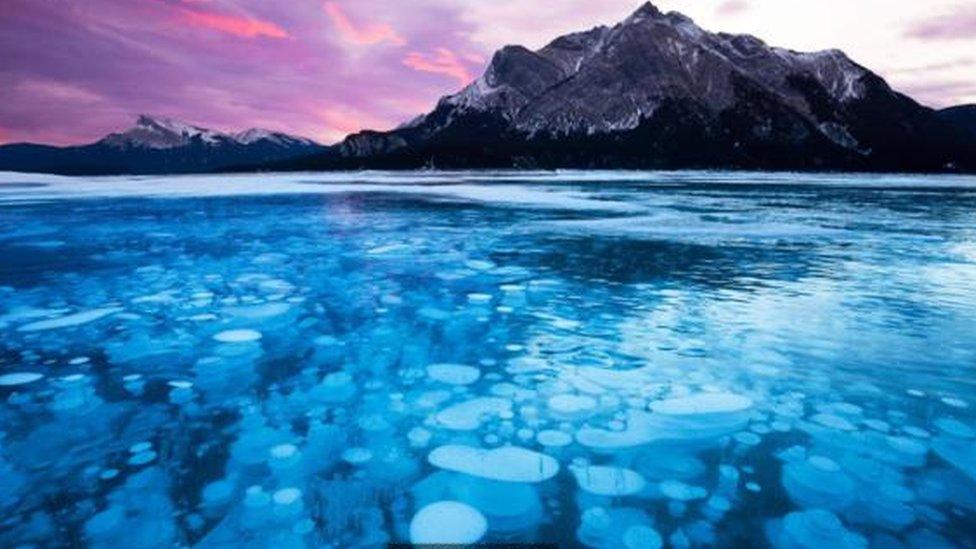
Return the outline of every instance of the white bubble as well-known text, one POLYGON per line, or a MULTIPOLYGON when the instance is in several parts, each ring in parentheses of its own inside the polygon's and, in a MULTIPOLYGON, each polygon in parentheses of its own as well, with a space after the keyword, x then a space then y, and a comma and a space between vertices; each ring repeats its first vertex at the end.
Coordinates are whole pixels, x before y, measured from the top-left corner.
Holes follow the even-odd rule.
POLYGON ((0 375, 0 386, 17 386, 32 383, 45 377, 43 374, 31 372, 19 372, 0 375))
POLYGON ((429 544, 473 544, 480 540, 487 531, 487 520, 478 510, 466 504, 455 501, 439 501, 425 506, 416 513, 410 522, 409 533, 411 543, 420 545, 429 544))
POLYGON ((550 456, 515 446, 510 446, 494 449, 484 449, 460 445, 445 445, 435 449, 428 455, 428 461, 436 467, 452 471, 492 480, 523 483, 536 483, 550 479, 558 473, 560 467, 558 462, 550 456))
POLYGON ((223 343, 244 343, 257 341, 262 338, 262 334, 256 330, 244 329, 236 329, 219 332, 212 337, 217 341, 223 343))

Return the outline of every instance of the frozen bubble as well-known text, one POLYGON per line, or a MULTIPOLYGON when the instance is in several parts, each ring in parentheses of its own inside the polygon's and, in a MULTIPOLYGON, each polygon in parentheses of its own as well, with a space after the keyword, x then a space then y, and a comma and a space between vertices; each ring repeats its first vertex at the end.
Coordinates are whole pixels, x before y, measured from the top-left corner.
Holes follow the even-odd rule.
POLYGON ((133 445, 129 448, 129 452, 135 454, 144 452, 150 450, 152 447, 152 442, 140 442, 133 445))
POLYGON ((940 400, 948 406, 955 408, 962 409, 969 408, 969 403, 962 399, 954 397, 944 397, 940 400))
POLYGON ((747 446, 755 446, 761 443, 761 437, 753 432, 743 432, 741 433, 737 433, 733 438, 737 441, 747 446))
POLYGON ((706 498, 708 494, 707 490, 701 487, 689 485, 678 480, 669 479, 661 482, 659 485, 660 492, 667 498, 678 501, 689 501, 706 498))
POLYGON ((597 408, 597 401, 593 397, 585 395, 567 394, 560 394, 549 397, 548 404, 549 409, 558 417, 568 418, 585 416, 597 408))
POLYGON ((436 381, 452 385, 468 385, 474 383, 479 379, 481 374, 479 368, 465 365, 440 363, 427 366, 427 374, 429 378, 436 381))
POLYGON ((657 413, 676 416, 689 415, 730 414, 746 411, 752 407, 752 400, 744 396, 728 393, 705 393, 692 396, 663 400, 654 402, 649 405, 650 410, 657 413))
POLYGON ((75 357, 69 360, 67 364, 75 366, 86 364, 91 360, 87 357, 83 356, 78 356, 80 357, 75 357))
POLYGON ((642 475, 634 471, 624 468, 609 466, 574 466, 569 467, 582 490, 593 495, 615 497, 632 495, 644 490, 646 482, 642 475))
POLYGON ((732 505, 728 498, 716 495, 709 498, 707 504, 710 508, 720 513, 724 513, 730 510, 732 505))
POLYGON ((272 497, 273 502, 278 505, 292 505, 302 497, 302 493, 300 489, 292 487, 290 488, 285 488, 275 491, 272 497))
POLYGON ((749 481, 744 485, 747 490, 754 493, 758 493, 762 491, 762 487, 757 483, 753 481, 749 481))
POLYGON ((956 419, 947 417, 945 418, 940 418, 934 421, 934 425, 941 431, 946 434, 954 437, 967 439, 976 437, 976 431, 971 427, 956 419))
POLYGON ((452 397, 452 393, 446 390, 436 390, 434 391, 426 391, 417 396, 416 404, 422 408, 433 408, 438 406, 452 397))
POLYGON ((486 534, 488 525, 485 516, 478 510, 466 504, 455 501, 439 501, 425 506, 416 513, 410 522, 409 531, 410 543, 419 545, 432 544, 472 544, 477 542, 486 534))
POLYGON ((889 460, 893 460, 896 464, 907 466, 919 466, 924 463, 928 450, 927 445, 920 440, 907 437, 895 436, 887 436, 885 439, 890 452, 884 452, 884 457, 889 460))
POLYGON ((56 318, 38 321, 23 325, 17 330, 23 332, 30 332, 64 328, 77 326, 89 323, 110 315, 123 311, 123 309, 118 307, 109 307, 76 313, 56 318))
POLYGON ((227 314, 238 319, 257 320, 262 320, 282 315, 286 313, 290 310, 291 306, 286 303, 278 302, 269 302, 255 305, 228 307, 224 310, 227 314))
POLYGON ((481 293, 471 293, 467 295, 467 297, 469 302, 474 303, 487 303, 491 301, 493 296, 489 294, 481 293))
POLYGON ((873 430, 883 433, 887 433, 890 429, 890 425, 886 422, 881 420, 873 419, 867 419, 863 421, 864 425, 873 430))
POLYGON ((85 524, 85 532, 88 537, 94 540, 102 539, 113 535, 116 531, 123 523, 125 519, 125 511, 123 507, 118 505, 113 505, 107 509, 91 517, 85 524))
POLYGON ((913 437, 918 438, 927 439, 931 437, 931 433, 923 429, 917 427, 911 426, 902 427, 902 431, 906 434, 913 437))
POLYGON ((829 458, 821 456, 812 456, 806 460, 790 463, 784 467, 782 483, 787 493, 794 502, 801 507, 837 510, 845 508, 851 504, 855 497, 855 483, 847 474, 843 472, 838 464, 829 458))
POLYGON ((235 329, 220 332, 212 337, 217 341, 223 343, 241 343, 254 342, 259 340, 262 338, 262 334, 256 330, 246 329, 235 329))
POLYGON ((230 502, 233 497, 235 489, 235 485, 231 480, 223 479, 211 483, 205 486, 201 494, 203 505, 212 507, 225 505, 230 502))
POLYGON ((976 444, 971 440, 960 439, 947 436, 939 436, 932 442, 932 449, 937 455, 976 482, 976 444))
POLYGON ((536 435, 536 439, 541 445, 549 447, 562 447, 570 445, 574 440, 571 435, 562 431, 554 430, 543 430, 536 435))
POLYGON ((635 525, 627 528, 622 538, 623 546, 627 549, 659 549, 663 544, 663 540, 656 530, 649 526, 641 525, 635 525))
POLYGON ((646 477, 660 480, 669 479, 680 479, 685 480, 695 478, 701 475, 706 469, 705 464, 696 456, 674 451, 647 453, 637 459, 634 468, 639 471, 646 477))
POLYGON ((147 464, 155 460, 157 456, 156 452, 149 450, 151 451, 144 451, 133 455, 128 459, 128 464, 134 466, 139 466, 147 464))
POLYGON ((402 243, 393 243, 379 246, 368 249, 365 253, 369 255, 382 255, 397 252, 405 252, 410 250, 410 246, 402 243))
POLYGON ((287 487, 275 491, 272 496, 272 501, 274 505, 273 512, 276 516, 284 518, 292 518, 298 516, 301 512, 304 506, 302 498, 302 491, 295 487, 287 487))
POLYGON ((576 439, 581 445, 600 450, 613 450, 638 446, 649 443, 657 439, 659 432, 650 414, 637 410, 627 410, 627 422, 621 430, 599 428, 588 425, 583 426, 576 434, 576 439))
POLYGON ((817 414, 810 418, 810 420, 822 426, 832 429, 843 431, 856 431, 856 426, 846 419, 837 415, 829 414, 817 414))
POLYGON ((455 404, 438 412, 435 417, 438 423, 447 429, 463 431, 475 430, 488 418, 505 413, 512 413, 512 403, 508 400, 495 397, 481 397, 455 404))
POLYGON ((294 457, 298 452, 297 448, 294 444, 287 443, 273 446, 269 451, 270 456, 274 459, 279 460, 285 460, 294 457))
POLYGON ((752 401, 745 397, 723 393, 708 393, 653 402, 649 406, 653 413, 629 408, 625 413, 626 422, 618 428, 602 429, 587 424, 577 432, 577 439, 582 445, 601 450, 610 450, 636 446, 658 441, 669 441, 702 442, 711 441, 740 430, 748 424, 752 401))
POLYGON ((407 437, 412 447, 417 448, 423 448, 428 446, 432 437, 432 433, 426 429, 419 427, 414 427, 407 433, 407 437))
POLYGON ((43 378, 43 374, 31 372, 18 372, 16 373, 12 373, 0 375, 0 386, 17 386, 32 383, 43 378))
POLYGON ((325 403, 334 404, 345 402, 352 398, 356 393, 357 389, 352 375, 344 371, 340 371, 331 373, 325 376, 320 383, 313 388, 310 392, 310 397, 315 400, 325 403))
POLYGON ((361 465, 371 460, 373 456, 372 451, 367 448, 361 447, 353 447, 345 450, 342 454, 342 459, 347 462, 354 465, 361 465))
MULTIPOLYGON (((580 520, 580 525, 577 531, 577 537, 584 546, 595 547, 629 548, 624 539, 632 528, 651 528, 650 518, 641 510, 628 507, 611 508, 591 507, 583 511, 580 520)), ((660 547, 660 539, 639 530, 628 538, 632 542, 647 541, 649 548, 660 547)))
POLYGON ((494 449, 484 449, 461 445, 446 445, 433 449, 427 459, 434 467, 492 480, 509 482, 534 483, 545 481, 556 475, 559 470, 559 463, 553 458, 547 455, 518 447, 510 446, 494 449))
POLYGON ((790 513, 784 518, 779 526, 769 530, 771 544, 775 547, 813 549, 821 547, 829 547, 841 549, 862 549, 867 547, 867 542, 863 537, 846 529, 838 517, 830 511, 819 509, 790 513))
POLYGON ((481 260, 474 259, 465 261, 464 265, 468 268, 474 270, 480 271, 484 271, 489 270, 495 268, 495 264, 493 262, 486 260, 481 260))

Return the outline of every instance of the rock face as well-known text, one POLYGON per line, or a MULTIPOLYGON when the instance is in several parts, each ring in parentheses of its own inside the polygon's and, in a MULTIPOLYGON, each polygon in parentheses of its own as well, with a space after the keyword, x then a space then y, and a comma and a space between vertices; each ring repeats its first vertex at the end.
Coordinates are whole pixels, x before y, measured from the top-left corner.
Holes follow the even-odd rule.
POLYGON ((681 13, 663 13, 648 2, 619 24, 560 37, 538 51, 509 45, 495 53, 484 75, 456 94, 443 98, 432 112, 390 132, 364 132, 351 136, 313 164, 322 167, 577 167, 670 168, 703 167, 938 171, 973 168, 974 141, 928 108, 891 89, 883 79, 836 50, 805 53, 770 46, 754 36, 706 32, 681 13))
POLYGON ((322 153, 327 149, 310 140, 261 129, 251 129, 233 134, 224 133, 195 126, 172 119, 140 115, 134 127, 123 132, 111 134, 93 144, 71 147, 57 147, 29 144, 15 144, 0 147, 0 170, 33 171, 70 174, 169 173, 204 172, 259 165, 322 153))

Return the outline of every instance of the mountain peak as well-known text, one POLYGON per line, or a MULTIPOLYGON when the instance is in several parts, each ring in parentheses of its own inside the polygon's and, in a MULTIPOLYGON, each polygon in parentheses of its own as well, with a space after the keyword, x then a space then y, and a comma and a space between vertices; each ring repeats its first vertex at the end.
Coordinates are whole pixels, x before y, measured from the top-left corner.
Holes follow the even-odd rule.
POLYGON ((240 144, 245 145, 249 145, 262 141, 266 141, 279 146, 315 146, 315 142, 307 138, 294 136, 262 128, 252 128, 233 134, 231 137, 240 144))
POLYGON ((663 16, 663 14, 652 2, 646 2, 636 9, 627 20, 632 20, 650 18, 658 18, 663 16))

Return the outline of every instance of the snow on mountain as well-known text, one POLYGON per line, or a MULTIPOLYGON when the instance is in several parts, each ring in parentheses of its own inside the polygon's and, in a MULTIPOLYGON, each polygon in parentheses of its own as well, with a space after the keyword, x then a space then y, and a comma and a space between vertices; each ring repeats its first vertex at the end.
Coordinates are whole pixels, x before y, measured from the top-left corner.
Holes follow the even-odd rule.
POLYGON ((513 44, 496 51, 483 75, 458 92, 442 98, 434 110, 388 132, 362 132, 352 135, 322 158, 321 166, 558 167, 739 167, 789 169, 943 170, 970 164, 972 146, 925 107, 890 88, 884 80, 836 49, 805 53, 771 46, 755 36, 706 31, 679 12, 664 13, 648 2, 620 23, 560 36, 536 52, 513 44))
POLYGON ((868 72, 837 50, 805 53, 770 47, 754 36, 705 32, 690 19, 677 12, 664 13, 647 3, 618 25, 562 36, 536 52, 510 45, 496 53, 485 74, 456 95, 447 97, 444 103, 474 110, 499 110, 521 130, 554 134, 598 133, 632 129, 654 113, 665 99, 688 99, 698 101, 711 112, 719 112, 736 102, 736 79, 744 79, 785 101, 809 119, 817 122, 801 91, 794 87, 789 78, 801 74, 812 78, 822 85, 831 98, 842 102, 857 98, 864 91, 860 79, 868 72))
POLYGON ((196 142, 206 146, 247 146, 259 143, 279 147, 316 146, 315 142, 309 139, 258 128, 253 128, 235 133, 226 133, 200 127, 170 118, 145 115, 139 115, 135 126, 123 132, 111 134, 98 143, 119 148, 167 149, 188 146, 196 142))
POLYGON ((248 145, 262 141, 283 146, 291 146, 298 145, 313 146, 317 144, 313 141, 306 138, 294 136, 287 134, 259 128, 253 128, 232 134, 234 140, 243 145, 248 145))

